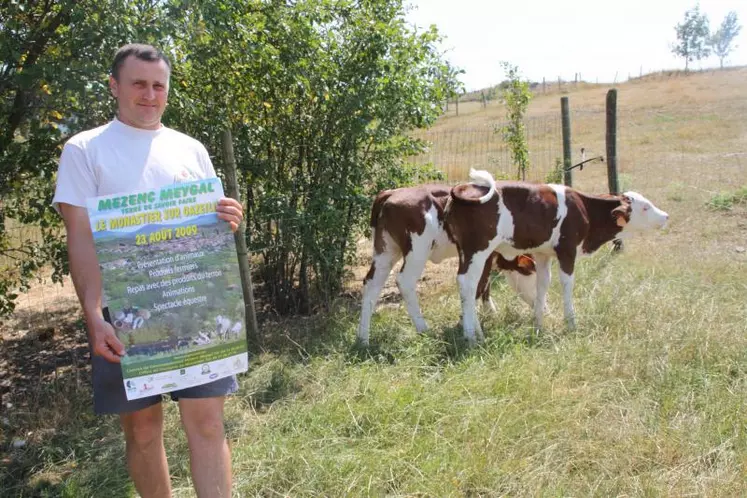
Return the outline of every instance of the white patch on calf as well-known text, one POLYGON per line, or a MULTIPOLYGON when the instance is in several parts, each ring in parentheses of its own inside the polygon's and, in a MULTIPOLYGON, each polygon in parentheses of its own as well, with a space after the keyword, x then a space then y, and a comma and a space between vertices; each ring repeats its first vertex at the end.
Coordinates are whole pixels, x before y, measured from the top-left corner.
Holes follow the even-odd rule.
POLYGON ((561 235, 561 227, 568 213, 568 209, 565 191, 567 186, 554 184, 549 184, 548 186, 553 189, 557 197, 557 212, 555 220, 556 224, 552 231, 550 239, 550 247, 554 248, 558 245, 561 235))
POLYGON ((498 250, 506 259, 511 260, 523 253, 526 251, 513 249, 513 239, 515 231, 515 224, 513 215, 504 202, 503 197, 499 197, 498 209, 497 213, 498 219, 496 230, 496 235, 491 241, 491 245, 497 242, 496 246, 498 250))
POLYGON ((537 294, 536 275, 534 272, 529 275, 524 275, 516 271, 510 271, 506 272, 502 272, 506 275, 507 283, 528 305, 533 306, 537 294))
POLYGON ((373 263, 374 273, 369 280, 364 283, 361 313, 357 335, 359 339, 362 343, 367 345, 369 341, 370 320, 380 294, 393 266, 400 257, 400 250, 388 232, 384 230, 382 233, 382 240, 384 244, 384 251, 373 256, 373 263))
POLYGON ((418 332, 422 332, 427 329, 427 325, 422 315, 417 298, 417 283, 424 270, 426 263, 429 258, 432 246, 442 230, 438 220, 438 214, 434 205, 424 214, 425 226, 422 234, 412 233, 410 235, 412 250, 405 256, 402 270, 397 276, 397 284, 405 302, 407 310, 418 332))
POLYGON ((429 259, 433 263, 437 264, 446 259, 452 258, 457 256, 457 248, 455 244, 450 241, 446 232, 440 225, 438 234, 434 240, 429 259))

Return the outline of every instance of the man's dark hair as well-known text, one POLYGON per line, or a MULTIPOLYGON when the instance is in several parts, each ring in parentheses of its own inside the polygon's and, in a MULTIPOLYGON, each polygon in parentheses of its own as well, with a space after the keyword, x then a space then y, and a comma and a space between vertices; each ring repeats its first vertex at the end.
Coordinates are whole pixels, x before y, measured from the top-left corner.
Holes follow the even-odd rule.
POLYGON ((118 49, 115 55, 111 68, 111 74, 115 80, 119 81, 119 72, 125 60, 131 55, 141 60, 151 62, 155 62, 159 60, 163 60, 171 72, 171 64, 169 60, 161 51, 150 45, 142 44, 127 44, 118 49))

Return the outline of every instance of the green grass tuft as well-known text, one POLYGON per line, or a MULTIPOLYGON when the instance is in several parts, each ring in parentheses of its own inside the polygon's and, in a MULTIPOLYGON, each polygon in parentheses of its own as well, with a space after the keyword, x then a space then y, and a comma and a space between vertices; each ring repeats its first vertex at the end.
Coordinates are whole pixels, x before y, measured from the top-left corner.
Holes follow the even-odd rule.
POLYGON ((707 203, 707 208, 717 211, 729 211, 736 205, 743 204, 747 204, 747 186, 745 186, 732 193, 722 193, 714 195, 707 203))

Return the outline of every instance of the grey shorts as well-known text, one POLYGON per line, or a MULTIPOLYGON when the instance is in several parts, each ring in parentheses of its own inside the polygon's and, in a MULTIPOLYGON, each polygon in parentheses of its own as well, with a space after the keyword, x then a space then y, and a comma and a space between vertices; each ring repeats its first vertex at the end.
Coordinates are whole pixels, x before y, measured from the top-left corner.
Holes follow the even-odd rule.
MULTIPOLYGON (((126 396, 121 368, 119 364, 110 362, 99 356, 94 356, 89 342, 92 361, 92 378, 94 402, 94 410, 96 414, 120 414, 134 412, 151 406, 161 402, 164 395, 160 394, 128 401, 126 396)), ((236 376, 230 376, 205 384, 175 391, 168 393, 173 401, 177 401, 181 398, 188 399, 218 397, 235 393, 238 389, 238 384, 236 376)), ((103 310, 105 319, 111 324, 111 318, 107 307, 103 310)))

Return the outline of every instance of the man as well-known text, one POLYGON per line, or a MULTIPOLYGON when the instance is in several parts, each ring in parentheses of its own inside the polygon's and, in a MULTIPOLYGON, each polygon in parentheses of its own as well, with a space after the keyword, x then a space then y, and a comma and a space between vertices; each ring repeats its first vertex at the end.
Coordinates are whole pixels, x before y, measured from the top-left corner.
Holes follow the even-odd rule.
MULTIPOLYGON (((161 125, 161 118, 167 104, 171 66, 165 55, 149 45, 131 44, 120 48, 114 57, 109 82, 111 93, 117 101, 117 116, 109 124, 77 134, 66 143, 61 155, 54 204, 63 217, 66 230, 71 274, 85 317, 92 357, 94 408, 98 414, 119 413, 125 437, 128 470, 138 492, 145 498, 171 496, 168 466, 163 443, 163 415, 160 395, 130 401, 126 399, 119 360, 126 350, 115 334, 102 297, 102 282, 85 203, 87 197, 148 190, 170 184, 216 176, 206 148, 198 141, 161 125)), ((236 377, 228 377, 208 384, 170 393, 173 399, 178 401, 181 419, 187 435, 193 481, 198 497, 229 497, 231 485, 230 453, 224 432, 223 415, 225 396, 237 390, 236 377)), ((217 217, 228 222, 234 232, 243 219, 243 208, 235 199, 223 198, 217 205, 217 217)))

